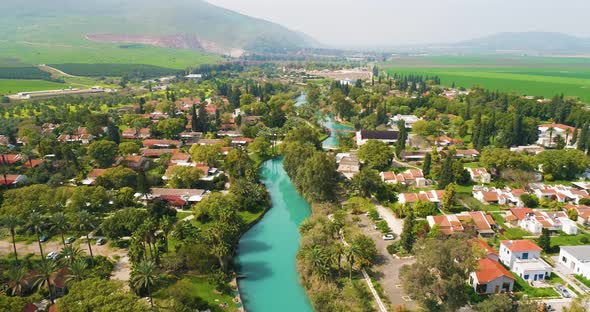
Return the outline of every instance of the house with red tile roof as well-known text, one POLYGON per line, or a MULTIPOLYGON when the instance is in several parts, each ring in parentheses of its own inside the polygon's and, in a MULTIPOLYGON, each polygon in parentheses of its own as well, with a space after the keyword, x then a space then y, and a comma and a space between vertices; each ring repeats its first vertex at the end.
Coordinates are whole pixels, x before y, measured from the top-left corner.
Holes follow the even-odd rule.
POLYGON ((483 184, 487 184, 491 183, 491 174, 489 173, 488 172, 486 168, 466 168, 470 176, 471 181, 475 183, 483 184))
POLYGON ((472 192, 473 197, 477 199, 484 204, 489 205, 506 205, 518 207, 524 207, 524 204, 520 198, 520 196, 528 193, 522 189, 510 189, 509 187, 501 188, 503 189, 493 187, 489 188, 484 186, 474 186, 472 192))
POLYGON ((444 190, 432 190, 430 191, 422 191, 418 193, 404 193, 400 194, 398 199, 399 203, 406 204, 404 203, 412 204, 419 201, 428 201, 432 202, 436 204, 440 204, 444 195, 444 190))
POLYGON ((515 262, 518 260, 539 259, 541 257, 540 254, 542 250, 539 246, 530 240, 523 239, 521 240, 506 240, 501 242, 499 252, 500 261, 509 267, 512 268, 515 262))
POLYGON ((486 257, 494 261, 499 261, 499 257, 497 252, 484 240, 480 238, 475 238, 470 240, 471 243, 482 251, 486 257))
POLYGON ((194 204, 200 202, 206 194, 206 190, 194 189, 180 189, 158 188, 151 188, 151 194, 147 197, 152 200, 158 198, 162 199, 166 201, 170 204, 177 207, 183 207, 190 204, 194 204))
POLYGON ((563 211, 551 212, 526 208, 513 208, 506 214, 506 221, 513 225, 517 225, 523 229, 534 234, 540 234, 544 228, 550 231, 562 231, 569 235, 574 235, 579 234, 579 229, 575 221, 570 220, 566 213, 563 211))
POLYGON ((145 157, 141 155, 129 155, 125 157, 123 161, 126 166, 131 169, 136 170, 146 169, 146 168, 148 164, 148 159, 145 157))
POLYGON ((465 230, 460 221, 456 215, 443 215, 439 216, 427 216, 427 221, 430 227, 431 228, 438 227, 440 233, 447 235, 453 235, 457 233, 461 233, 465 230))
POLYGON ((381 172, 380 176, 383 182, 393 184, 397 184, 410 185, 419 187, 423 187, 427 185, 426 180, 424 177, 422 170, 418 169, 409 169, 401 173, 397 174, 393 172, 381 172))
POLYGON ((182 142, 178 140, 156 139, 147 139, 143 141, 143 146, 147 148, 177 148, 182 146, 182 142))
POLYGON ((478 261, 478 270, 470 274, 469 282, 476 292, 480 294, 493 294, 509 292, 513 290, 515 279, 511 273, 498 262, 488 258, 483 258, 478 261))
POLYGON ((96 169, 92 169, 87 175, 86 179, 82 180, 81 183, 83 185, 94 185, 97 178, 103 175, 108 169, 100 169, 94 168, 96 169))
POLYGON ((585 205, 567 205, 563 208, 567 211, 574 209, 576 212, 578 216, 577 222, 583 226, 586 226, 590 224, 590 207, 585 205))
POLYGON ((528 185, 528 187, 531 193, 535 194, 538 198, 551 201, 553 200, 557 201, 561 203, 572 202, 578 204, 580 199, 585 199, 590 198, 590 196, 587 190, 584 190, 573 187, 561 185, 546 185, 542 183, 532 183, 528 185))
POLYGON ((542 124, 538 126, 538 133, 539 131, 538 139, 536 143, 541 146, 546 147, 554 147, 557 145, 557 141, 559 137, 564 139, 566 143, 566 146, 574 148, 576 144, 572 142, 573 134, 576 128, 569 126, 561 124, 557 124, 542 124))
POLYGON ((171 154, 177 153, 178 149, 154 149, 146 148, 148 149, 143 149, 141 150, 141 154, 145 157, 154 159, 156 158, 160 158, 163 154, 168 154, 173 155, 171 154))
POLYGON ((457 139, 451 138, 447 136, 441 136, 436 138, 435 138, 434 142, 436 146, 441 147, 447 147, 453 145, 460 145, 464 142, 460 139, 457 139))
POLYGON ((18 174, 0 174, 0 185, 5 186, 13 187, 17 187, 18 185, 23 183, 27 181, 27 176, 18 174))
POLYGON ((492 216, 484 212, 478 211, 466 212, 468 211, 458 214, 435 216, 427 216, 427 221, 431 229, 435 226, 439 227, 440 232, 446 235, 453 235, 457 233, 463 233, 466 229, 470 228, 474 229, 477 234, 482 237, 491 237, 495 236, 495 230, 497 229, 497 225, 493 219, 492 216))

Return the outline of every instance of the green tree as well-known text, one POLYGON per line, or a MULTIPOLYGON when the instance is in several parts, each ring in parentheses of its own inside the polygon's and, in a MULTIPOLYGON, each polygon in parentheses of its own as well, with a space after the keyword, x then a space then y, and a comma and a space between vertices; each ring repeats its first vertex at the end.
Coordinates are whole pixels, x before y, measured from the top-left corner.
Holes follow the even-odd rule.
POLYGON ((361 171, 352 177, 351 181, 356 190, 358 190, 363 197, 370 197, 373 193, 377 191, 379 187, 382 182, 378 172, 375 170, 364 168, 361 171))
POLYGON ((413 213, 411 209, 408 214, 404 220, 402 232, 400 236, 401 245, 404 250, 409 253, 412 253, 414 243, 416 239, 414 231, 415 218, 413 213))
POLYGON ((438 188, 443 189, 447 187, 447 186, 455 181, 454 168, 454 159, 455 153, 453 150, 449 150, 445 159, 444 160, 438 175, 438 188))
POLYGON ((202 170, 196 167, 186 166, 173 166, 168 177, 168 186, 172 188, 185 189, 189 189, 196 188, 200 181, 200 179, 204 174, 202 170))
POLYGON ((131 273, 130 283, 133 288, 137 290, 141 289, 145 289, 147 293, 149 299, 150 305, 153 309, 153 301, 152 297, 151 288, 155 283, 156 279, 156 264, 152 261, 147 260, 143 260, 133 268, 133 270, 131 273))
POLYGON ((137 143, 133 142, 123 142, 119 144, 118 149, 120 154, 124 156, 135 154, 138 154, 140 150, 140 146, 137 143))
POLYGON ((446 240, 432 239, 424 240, 414 247, 416 262, 411 265, 403 266, 400 271, 400 277, 403 289, 408 293, 413 294, 426 310, 433 311, 454 311, 464 305, 468 301, 467 292, 464 291, 465 283, 471 273, 477 269, 477 261, 470 244, 462 239, 451 238, 446 240))
POLYGON ((51 303, 55 303, 54 300, 54 295, 52 289, 52 285, 51 280, 52 276, 57 270, 57 264, 51 260, 46 260, 48 261, 43 261, 39 263, 36 269, 37 274, 34 276, 34 280, 33 284, 38 288, 47 287, 51 303))
POLYGON ((144 301, 134 296, 129 292, 124 290, 121 282, 109 280, 104 280, 96 278, 90 278, 73 284, 68 289, 68 294, 60 299, 57 303, 57 311, 64 312, 77 312, 82 311, 105 312, 119 311, 134 312, 144 312, 149 309, 145 305, 144 301))
POLYGON ((117 148, 118 148, 116 143, 112 141, 100 140, 102 141, 96 141, 90 144, 88 148, 88 152, 89 156, 93 158, 98 165, 103 168, 109 167, 113 162, 117 154, 117 148))
POLYGON ((162 133, 166 138, 171 139, 176 138, 185 128, 185 120, 180 118, 168 118, 158 122, 156 127, 158 131, 162 133))
POLYGON ((54 214, 53 214, 50 219, 51 227, 60 234, 62 241, 63 246, 66 247, 65 239, 64 236, 65 232, 69 230, 70 229, 70 225, 67 219, 65 214, 62 212, 58 212, 54 214))
POLYGON ((191 156, 194 161, 204 163, 211 167, 215 167, 219 165, 218 160, 220 156, 221 152, 221 145, 200 145, 196 144, 191 147, 189 152, 191 156))
POLYGON ((414 204, 413 209, 415 214, 419 217, 424 218, 428 216, 436 214, 436 206, 433 202, 420 200, 415 203, 414 204))
POLYGON ((399 135, 398 140, 395 147, 396 149, 396 154, 399 158, 400 157, 402 152, 405 150, 406 146, 406 141, 408 137, 408 135, 404 120, 403 119, 398 122, 399 135))
POLYGON ((425 156, 425 157, 422 169, 423 173, 424 176, 427 177, 430 175, 432 163, 432 157, 431 153, 427 153, 425 156))
POLYGON ((513 302, 509 295, 505 294, 498 294, 491 296, 486 300, 477 304, 476 307, 476 311, 485 312, 512 312, 514 303, 513 302))
POLYGON ((538 240, 539 246, 546 252, 550 252, 551 250, 551 241, 550 232, 548 229, 544 228, 543 227, 541 234, 541 235, 538 240))
POLYGON ((570 149, 566 150, 547 150, 535 156, 536 159, 542 167, 544 174, 550 175, 557 180, 571 180, 585 171, 589 164, 588 157, 581 151, 570 149))
POLYGON ((87 210, 83 210, 78 213, 77 218, 77 228, 85 234, 88 248, 91 259, 91 262, 93 262, 93 254, 90 237, 90 232, 96 228, 95 221, 96 223, 95 219, 87 210))
POLYGON ((6 284, 10 290, 11 295, 15 296, 19 296, 23 294, 27 290, 29 286, 29 274, 28 270, 23 266, 17 265, 10 268, 5 272, 4 276, 6 279, 6 284))
POLYGON ((443 210, 448 211, 455 205, 456 199, 456 184, 452 183, 446 186, 442 201, 442 208, 443 210))
POLYGON ((40 256, 42 259, 44 263, 45 261, 45 256, 43 250, 42 244, 40 239, 42 231, 45 229, 45 225, 46 221, 40 213, 34 211, 30 214, 28 222, 28 227, 33 230, 33 231, 36 235, 39 248, 40 252, 40 256))
POLYGON ((338 177, 335 161, 326 154, 322 152, 315 152, 311 158, 307 159, 297 174, 294 180, 295 185, 299 192, 310 202, 316 202, 329 201, 334 199, 338 177))
POLYGON ((68 272, 66 276, 66 283, 71 285, 82 281, 87 278, 88 274, 88 263, 84 259, 78 258, 72 262, 68 267, 68 272))
POLYGON ((266 138, 262 137, 258 137, 254 139, 254 141, 248 146, 248 150, 256 155, 261 159, 265 159, 272 155, 271 145, 270 141, 266 138))
POLYGON ((370 168, 378 170, 386 168, 389 164, 393 155, 391 149, 383 142, 376 140, 369 140, 359 148, 357 155, 361 161, 362 161, 370 168))

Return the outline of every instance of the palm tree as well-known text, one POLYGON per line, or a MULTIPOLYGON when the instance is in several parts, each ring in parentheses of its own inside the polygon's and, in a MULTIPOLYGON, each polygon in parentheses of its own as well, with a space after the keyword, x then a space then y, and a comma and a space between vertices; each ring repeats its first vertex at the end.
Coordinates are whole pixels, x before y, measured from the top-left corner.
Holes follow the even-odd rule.
POLYGON ((566 145, 571 145, 568 143, 569 137, 572 133, 572 130, 570 128, 566 128, 565 132, 566 136, 565 139, 566 145))
POLYGON ((4 146, 5 145, 0 145, 0 165, 3 165, 0 167, 1 173, 2 173, 5 187, 7 188, 9 187, 7 177, 8 170, 6 166, 8 165, 5 155, 9 151, 8 147, 4 146))
POLYGON ((79 282, 85 279, 87 275, 88 265, 88 263, 83 259, 79 258, 69 264, 68 269, 68 273, 66 276, 66 283, 70 283, 79 282))
POLYGON ((94 220, 93 216, 87 211, 83 210, 78 213, 78 226, 80 230, 85 232, 86 234, 87 242, 90 255, 91 259, 91 264, 93 264, 93 255, 90 238, 89 236, 91 231, 95 230, 94 220))
POLYGON ((49 261, 45 261, 41 262, 37 268, 37 275, 35 276, 35 280, 34 285, 39 288, 46 287, 48 288, 50 300, 53 305, 54 299, 52 288, 51 279, 53 275, 57 270, 57 264, 52 260, 49 261))
POLYGON ((170 233, 174 227, 174 223, 171 217, 165 215, 160 223, 161 228, 165 237, 166 245, 166 253, 170 252, 169 251, 168 237, 170 233))
POLYGON ((11 268, 6 272, 5 276, 7 279, 7 284, 10 289, 13 296, 20 296, 29 285, 27 277, 27 271, 25 267, 17 265, 17 266, 11 268))
POLYGON ((41 233, 43 230, 45 226, 45 221, 41 214, 35 211, 33 211, 29 216, 29 226, 35 233, 36 234, 40 252, 40 255, 43 261, 45 261, 45 258, 42 246, 41 239, 41 233))
POLYGON ((60 257, 63 262, 68 265, 71 265, 75 260, 79 259, 82 252, 79 248, 72 245, 67 245, 62 249, 60 253, 60 257))
POLYGON ((326 254, 321 246, 313 246, 306 252, 306 257, 311 266, 313 272, 321 278, 319 279, 325 280, 329 277, 330 273, 330 269, 329 260, 326 254))
POLYGON ((27 147, 22 149, 20 154, 23 161, 28 162, 28 163, 31 168, 33 167, 32 162, 33 159, 35 154, 34 153, 32 149, 27 147))
POLYGON ((345 255, 347 260, 349 264, 349 279, 352 280, 352 273, 354 265, 357 259, 358 259, 361 252, 358 247, 357 245, 353 244, 346 247, 345 251, 345 255))
POLYGON ((131 275, 131 285, 136 289, 146 288, 147 294, 149 299, 151 307, 153 308, 153 301, 151 295, 150 287, 155 283, 156 275, 155 273, 156 269, 156 265, 153 261, 149 260, 142 260, 134 269, 131 275))
POLYGON ((20 220, 15 216, 10 215, 4 218, 2 224, 9 229, 12 239, 13 250, 15 257, 16 262, 18 263, 18 256, 16 247, 15 236, 16 227, 20 225, 20 220))
POLYGON ((553 127, 549 127, 548 130, 550 136, 549 139, 549 146, 550 148, 553 143, 553 139, 552 141, 553 137, 554 129, 553 127))
POLYGON ((61 236, 62 241, 64 248, 66 247, 65 238, 64 239, 64 234, 68 229, 69 231, 70 226, 64 213, 62 212, 58 212, 51 216, 51 217, 50 221, 52 225, 52 228, 56 230, 61 236))

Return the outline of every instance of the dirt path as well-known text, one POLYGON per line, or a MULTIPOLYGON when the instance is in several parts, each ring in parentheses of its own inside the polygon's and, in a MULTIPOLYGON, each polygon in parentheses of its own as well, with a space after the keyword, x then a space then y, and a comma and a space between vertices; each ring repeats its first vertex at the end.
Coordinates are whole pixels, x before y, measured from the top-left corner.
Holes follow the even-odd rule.
POLYGON ((49 73, 53 75, 51 76, 57 76, 61 75, 62 76, 75 78, 78 76, 71 75, 60 70, 56 68, 49 66, 45 64, 41 64, 37 67, 41 70, 49 73))

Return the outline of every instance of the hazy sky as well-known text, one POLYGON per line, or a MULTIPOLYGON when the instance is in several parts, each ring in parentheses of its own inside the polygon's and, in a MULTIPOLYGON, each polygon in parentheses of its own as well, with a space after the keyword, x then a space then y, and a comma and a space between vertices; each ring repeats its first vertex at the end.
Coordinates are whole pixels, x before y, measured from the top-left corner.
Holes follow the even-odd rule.
POLYGON ((454 42, 499 32, 542 31, 562 32, 582 36, 590 36, 590 0, 389 0, 207 0, 211 3, 245 14, 279 23, 291 29, 305 32, 325 44, 340 46, 384 46, 425 43, 454 42))

